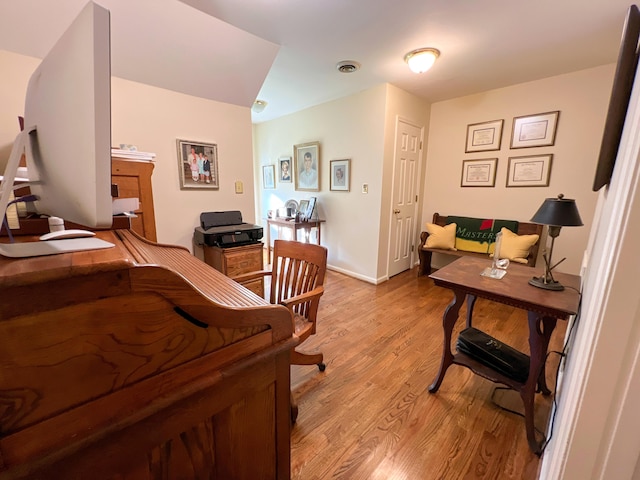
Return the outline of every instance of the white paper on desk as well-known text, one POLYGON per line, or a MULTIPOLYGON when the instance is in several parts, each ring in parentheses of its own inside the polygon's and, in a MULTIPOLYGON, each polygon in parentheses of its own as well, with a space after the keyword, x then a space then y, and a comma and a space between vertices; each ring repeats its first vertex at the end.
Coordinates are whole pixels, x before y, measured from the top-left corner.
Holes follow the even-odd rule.
POLYGON ((125 213, 133 212, 139 209, 139 198, 113 198, 112 209, 113 215, 119 215, 125 213))

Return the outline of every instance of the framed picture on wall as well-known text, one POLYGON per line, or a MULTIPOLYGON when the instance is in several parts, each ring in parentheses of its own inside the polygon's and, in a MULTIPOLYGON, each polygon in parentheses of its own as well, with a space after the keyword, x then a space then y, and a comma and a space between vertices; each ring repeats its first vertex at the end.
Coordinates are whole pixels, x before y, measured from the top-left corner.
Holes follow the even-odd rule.
POLYGON ((320 187, 320 146, 319 142, 311 142, 303 144, 294 145, 294 159, 295 181, 295 190, 306 191, 319 191, 320 187))
POLYGON ((501 119, 492 121, 468 125, 467 130, 467 135, 465 153, 500 150, 501 144, 502 132, 504 120, 501 119))
POLYGON ((263 189, 275 189, 275 170, 274 165, 267 165, 262 167, 263 169, 263 189))
POLYGON ((508 161, 508 171, 506 183, 506 187, 531 187, 548 186, 550 181, 550 177, 553 154, 546 154, 544 155, 536 155, 516 157, 510 157, 508 161))
POLYGON ((543 113, 538 114, 518 117, 514 117, 511 143, 511 149, 534 147, 547 146, 554 146, 559 114, 559 111, 543 113))
POLYGON ((292 183, 292 164, 291 157, 281 157, 278 162, 279 166, 279 183, 292 183))
POLYGON ((490 158, 488 159, 464 160, 463 161, 461 184, 462 187, 494 187, 495 183, 497 163, 498 159, 496 158, 490 158))
POLYGON ((177 139, 177 151, 180 187, 182 190, 193 189, 219 189, 217 144, 177 139))
POLYGON ((335 191, 350 191, 350 159, 346 159, 342 160, 330 160, 330 190, 335 191))

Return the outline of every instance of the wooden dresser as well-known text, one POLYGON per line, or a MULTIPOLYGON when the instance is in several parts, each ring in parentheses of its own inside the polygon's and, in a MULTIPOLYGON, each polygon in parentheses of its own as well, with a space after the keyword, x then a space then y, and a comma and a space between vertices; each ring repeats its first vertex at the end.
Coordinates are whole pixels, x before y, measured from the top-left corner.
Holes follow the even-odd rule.
POLYGON ((178 247, 158 245, 125 230, 99 232, 98 237, 116 244, 111 249, 14 260, 0 258, 0 478, 77 479, 216 479, 253 480, 290 478, 290 383, 289 351, 297 342, 287 308, 269 303, 178 247))
MULTIPOLYGON (((233 278, 241 274, 263 270, 263 243, 257 243, 255 244, 245 245, 236 247, 222 248, 214 246, 203 246, 205 262, 226 275, 233 278)), ((242 282, 241 284, 264 299, 264 280, 261 278, 242 282)))
MULTIPOLYGON (((152 185, 151 180, 154 164, 148 161, 137 161, 112 157, 112 184, 117 186, 119 198, 138 198, 140 202, 139 208, 135 211, 136 217, 113 216, 113 229, 124 228, 130 228, 140 235, 151 241, 157 241, 152 185)), ((20 218, 20 228, 12 230, 13 235, 41 235, 50 231, 47 218, 20 218)), ((87 229, 87 227, 70 222, 65 222, 66 229, 79 228, 87 229)), ((17 190, 17 195, 26 195, 30 193, 28 187, 17 190)), ((2 236, 6 236, 6 232, 2 229, 2 236)))
POLYGON ((131 218, 131 229, 147 239, 152 241, 157 242, 154 208, 151 177, 155 165, 149 161, 136 161, 112 157, 112 184, 117 185, 119 193, 119 197, 126 198, 138 198, 140 202, 140 208, 135 211, 136 217, 131 218))

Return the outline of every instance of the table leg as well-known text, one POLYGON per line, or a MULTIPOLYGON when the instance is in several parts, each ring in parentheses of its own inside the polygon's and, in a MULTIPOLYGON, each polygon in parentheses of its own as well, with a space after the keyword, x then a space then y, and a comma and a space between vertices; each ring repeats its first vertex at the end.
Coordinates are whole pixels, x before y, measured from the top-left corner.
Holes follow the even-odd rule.
POLYGON ((266 237, 267 247, 267 251, 268 255, 267 256, 268 264, 271 264, 271 252, 270 235, 270 231, 271 225, 269 221, 267 221, 266 237))
POLYGON ((321 222, 317 222, 316 226, 317 230, 317 244, 320 245, 321 245, 321 222))
POLYGON ((550 392, 546 385, 545 370, 546 355, 550 338, 557 321, 555 317, 543 316, 534 312, 528 312, 530 357, 530 364, 529 375, 525 384, 520 393, 524 405, 525 415, 525 422, 528 444, 532 451, 537 455, 541 454, 541 444, 536 438, 536 434, 534 422, 534 405, 536 385, 544 395, 548 395, 550 392))
POLYGON ((440 368, 438 373, 432 384, 428 388, 429 393, 435 393, 439 388, 442 382, 446 372, 449 367, 453 362, 453 355, 451 351, 451 341, 453 329, 458 318, 458 314, 465 299, 465 295, 463 292, 454 290, 454 298, 445 311, 443 317, 443 331, 444 335, 443 350, 440 368))
POLYGON ((477 295, 467 294, 467 310, 466 327, 468 328, 472 327, 472 318, 474 306, 477 298, 477 295))

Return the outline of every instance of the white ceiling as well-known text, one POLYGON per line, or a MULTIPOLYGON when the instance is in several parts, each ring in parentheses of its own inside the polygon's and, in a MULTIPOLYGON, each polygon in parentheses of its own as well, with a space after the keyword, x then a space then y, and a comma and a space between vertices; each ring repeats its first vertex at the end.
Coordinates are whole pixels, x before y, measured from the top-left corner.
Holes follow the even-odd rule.
MULTIPOLYGON (((210 99, 249 107, 257 97, 269 103, 263 113, 251 115, 255 122, 269 120, 387 82, 432 102, 615 62, 629 0, 292 0, 95 0, 111 10, 112 74, 123 78, 210 99), (422 75, 411 74, 403 60, 404 53, 420 47, 437 47, 442 53, 432 70, 422 75), (336 62, 353 59, 363 65, 359 71, 347 75, 337 72, 336 62)), ((0 49, 43 58, 87 0, 0 0, 0 49)))

